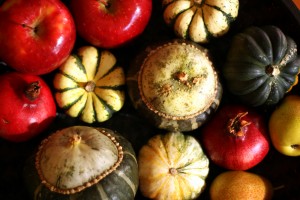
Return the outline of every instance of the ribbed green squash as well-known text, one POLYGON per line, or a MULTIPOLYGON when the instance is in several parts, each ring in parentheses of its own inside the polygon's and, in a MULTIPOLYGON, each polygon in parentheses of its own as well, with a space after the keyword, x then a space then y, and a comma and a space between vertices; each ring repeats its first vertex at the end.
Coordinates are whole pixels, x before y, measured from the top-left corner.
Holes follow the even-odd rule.
POLYGON ((158 128, 173 131, 190 131, 196 129, 208 120, 214 113, 219 106, 222 95, 222 87, 219 81, 218 75, 209 56, 208 50, 197 44, 186 40, 174 40, 150 46, 140 53, 134 61, 131 67, 128 71, 127 80, 128 92, 134 108, 150 123, 158 128))
POLYGON ((111 118, 113 114, 121 109, 124 103, 125 99, 124 84, 125 86, 125 77, 123 69, 117 63, 115 56, 110 52, 105 50, 101 51, 92 46, 85 46, 78 49, 77 53, 70 56, 60 68, 54 79, 54 86, 56 90, 55 98, 59 107, 63 108, 66 112, 66 113, 72 117, 80 117, 81 120, 88 123, 99 122, 105 121, 111 118))
POLYGON ((231 24, 236 18, 238 14, 239 6, 239 0, 162 0, 164 11, 163 15, 165 23, 173 27, 176 35, 182 38, 191 40, 198 43, 205 43, 209 41, 212 37, 218 37, 223 35, 228 31, 231 24))
POLYGON ((135 153, 130 143, 124 137, 109 129, 80 126, 73 126, 58 131, 52 134, 42 142, 36 155, 28 160, 24 168, 24 181, 32 199, 37 200, 95 200, 110 199, 127 200, 134 199, 138 186, 138 167, 135 153))
POLYGON ((300 58, 297 54, 297 46, 293 39, 287 36, 276 26, 266 26, 262 27, 250 27, 234 36, 228 53, 227 60, 223 69, 223 73, 229 91, 235 95, 245 103, 252 106, 271 105, 278 103, 293 86, 297 84, 300 65, 300 58))

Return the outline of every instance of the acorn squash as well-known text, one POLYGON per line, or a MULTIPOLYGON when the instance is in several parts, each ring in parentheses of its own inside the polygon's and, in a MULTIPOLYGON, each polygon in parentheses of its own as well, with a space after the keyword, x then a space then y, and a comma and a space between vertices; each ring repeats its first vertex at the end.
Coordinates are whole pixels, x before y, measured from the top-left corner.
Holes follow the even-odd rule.
POLYGON ((78 52, 69 56, 65 63, 60 67, 58 72, 54 78, 54 86, 56 90, 55 98, 59 107, 66 111, 66 113, 72 117, 80 117, 81 120, 87 123, 102 122, 111 118, 113 114, 121 109, 124 104, 125 98, 124 86, 125 84, 125 77, 123 68, 118 65, 115 56, 110 52, 105 50, 101 51, 92 46, 85 46, 78 49, 78 52))
POLYGON ((204 153, 200 144, 193 136, 185 135, 179 132, 170 132, 163 135, 157 135, 153 137, 143 146, 139 152, 138 157, 140 188, 141 193, 146 197, 152 199, 162 200, 169 199, 176 200, 181 199, 179 200, 195 199, 202 193, 206 185, 206 181, 205 181, 209 171, 209 160, 204 153))
POLYGON ((72 126, 60 130, 52 134, 47 138, 42 141, 38 150, 34 157, 29 159, 24 168, 24 181, 32 199, 49 200, 59 199, 66 200, 119 199, 125 200, 134 199, 138 186, 138 167, 135 153, 130 143, 124 137, 109 129, 103 128, 96 128, 84 126, 72 126))
POLYGON ((251 106, 260 106, 264 105, 269 106, 274 105, 280 101, 284 96, 288 92, 298 83, 298 76, 300 65, 300 58, 297 54, 297 46, 294 40, 285 34, 276 26, 271 26, 257 27, 253 26, 247 28, 242 32, 235 35, 233 39, 227 56, 227 60, 223 69, 223 74, 228 88, 230 92, 238 97, 243 102, 251 106))
POLYGON ((176 35, 182 38, 191 40, 198 43, 205 43, 209 42, 211 38, 219 37, 227 33, 230 27, 231 23, 235 20, 238 15, 239 5, 239 0, 163 0, 162 2, 164 10, 163 15, 165 23, 173 28, 176 35))
POLYGON ((183 40, 175 40, 160 44, 150 46, 143 51, 134 61, 131 68, 128 70, 127 81, 128 90, 130 98, 135 109, 155 127, 172 131, 190 131, 196 129, 208 120, 213 114, 219 106, 222 95, 222 87, 219 81, 217 73, 209 57, 208 50, 197 44, 183 40))

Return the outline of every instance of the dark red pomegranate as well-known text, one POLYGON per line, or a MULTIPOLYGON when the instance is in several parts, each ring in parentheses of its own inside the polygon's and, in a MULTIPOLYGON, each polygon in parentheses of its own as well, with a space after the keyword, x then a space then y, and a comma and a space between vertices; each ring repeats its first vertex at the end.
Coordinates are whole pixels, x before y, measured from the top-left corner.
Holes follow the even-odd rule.
POLYGON ((214 117, 203 127, 201 135, 201 140, 204 148, 208 156, 212 162, 224 168, 232 170, 246 170, 252 168, 263 160, 269 151, 270 145, 268 131, 266 124, 262 115, 251 109, 242 105, 226 105, 218 110, 214 117))
POLYGON ((22 142, 30 139, 43 131, 52 123, 56 116, 56 105, 50 89, 44 80, 39 76, 23 74, 15 72, 11 72, 0 75, 0 137, 13 142, 22 142))

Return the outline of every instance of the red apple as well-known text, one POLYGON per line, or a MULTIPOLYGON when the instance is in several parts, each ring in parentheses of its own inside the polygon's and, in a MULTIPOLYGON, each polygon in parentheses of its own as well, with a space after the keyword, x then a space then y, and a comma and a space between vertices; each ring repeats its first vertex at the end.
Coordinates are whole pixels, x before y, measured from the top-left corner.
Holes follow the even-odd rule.
POLYGON ((66 6, 59 0, 7 0, 0 6, 0 60, 4 61, 11 67, 20 72, 38 75, 49 73, 61 65, 64 60, 68 57, 74 45, 76 37, 76 31, 74 21, 70 12, 66 6))
POLYGON ((149 22, 152 10, 152 0, 81 0, 71 0, 70 5, 70 9, 73 15, 75 21, 78 34, 84 39, 93 45, 104 48, 114 48, 122 46, 126 44, 141 34, 149 22))
POLYGON ((201 140, 206 153, 213 163, 229 170, 246 170, 252 168, 263 160, 269 151, 270 147, 270 144, 267 126, 263 116, 256 111, 242 105, 226 105, 220 109, 210 121, 205 125, 203 127, 201 135, 201 140))
POLYGON ((56 116, 56 105, 50 89, 42 78, 38 76, 14 72, 11 72, 0 75, 0 137, 13 142, 23 142, 29 140, 43 131, 52 123, 56 116))

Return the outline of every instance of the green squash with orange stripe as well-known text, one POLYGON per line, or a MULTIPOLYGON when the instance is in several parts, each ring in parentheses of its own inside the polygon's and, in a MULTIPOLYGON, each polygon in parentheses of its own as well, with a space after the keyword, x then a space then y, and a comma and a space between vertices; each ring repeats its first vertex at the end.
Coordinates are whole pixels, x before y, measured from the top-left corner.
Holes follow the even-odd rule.
POLYGON ((105 50, 101 51, 92 46, 84 46, 79 48, 76 54, 72 54, 60 67, 58 72, 54 78, 54 86, 56 90, 55 98, 59 107, 66 111, 67 114, 72 117, 80 117, 81 120, 87 123, 99 122, 103 122, 111 118, 113 114, 118 111, 123 107, 125 99, 125 93, 124 89, 125 81, 124 69, 118 65, 116 57, 110 52, 105 50))

